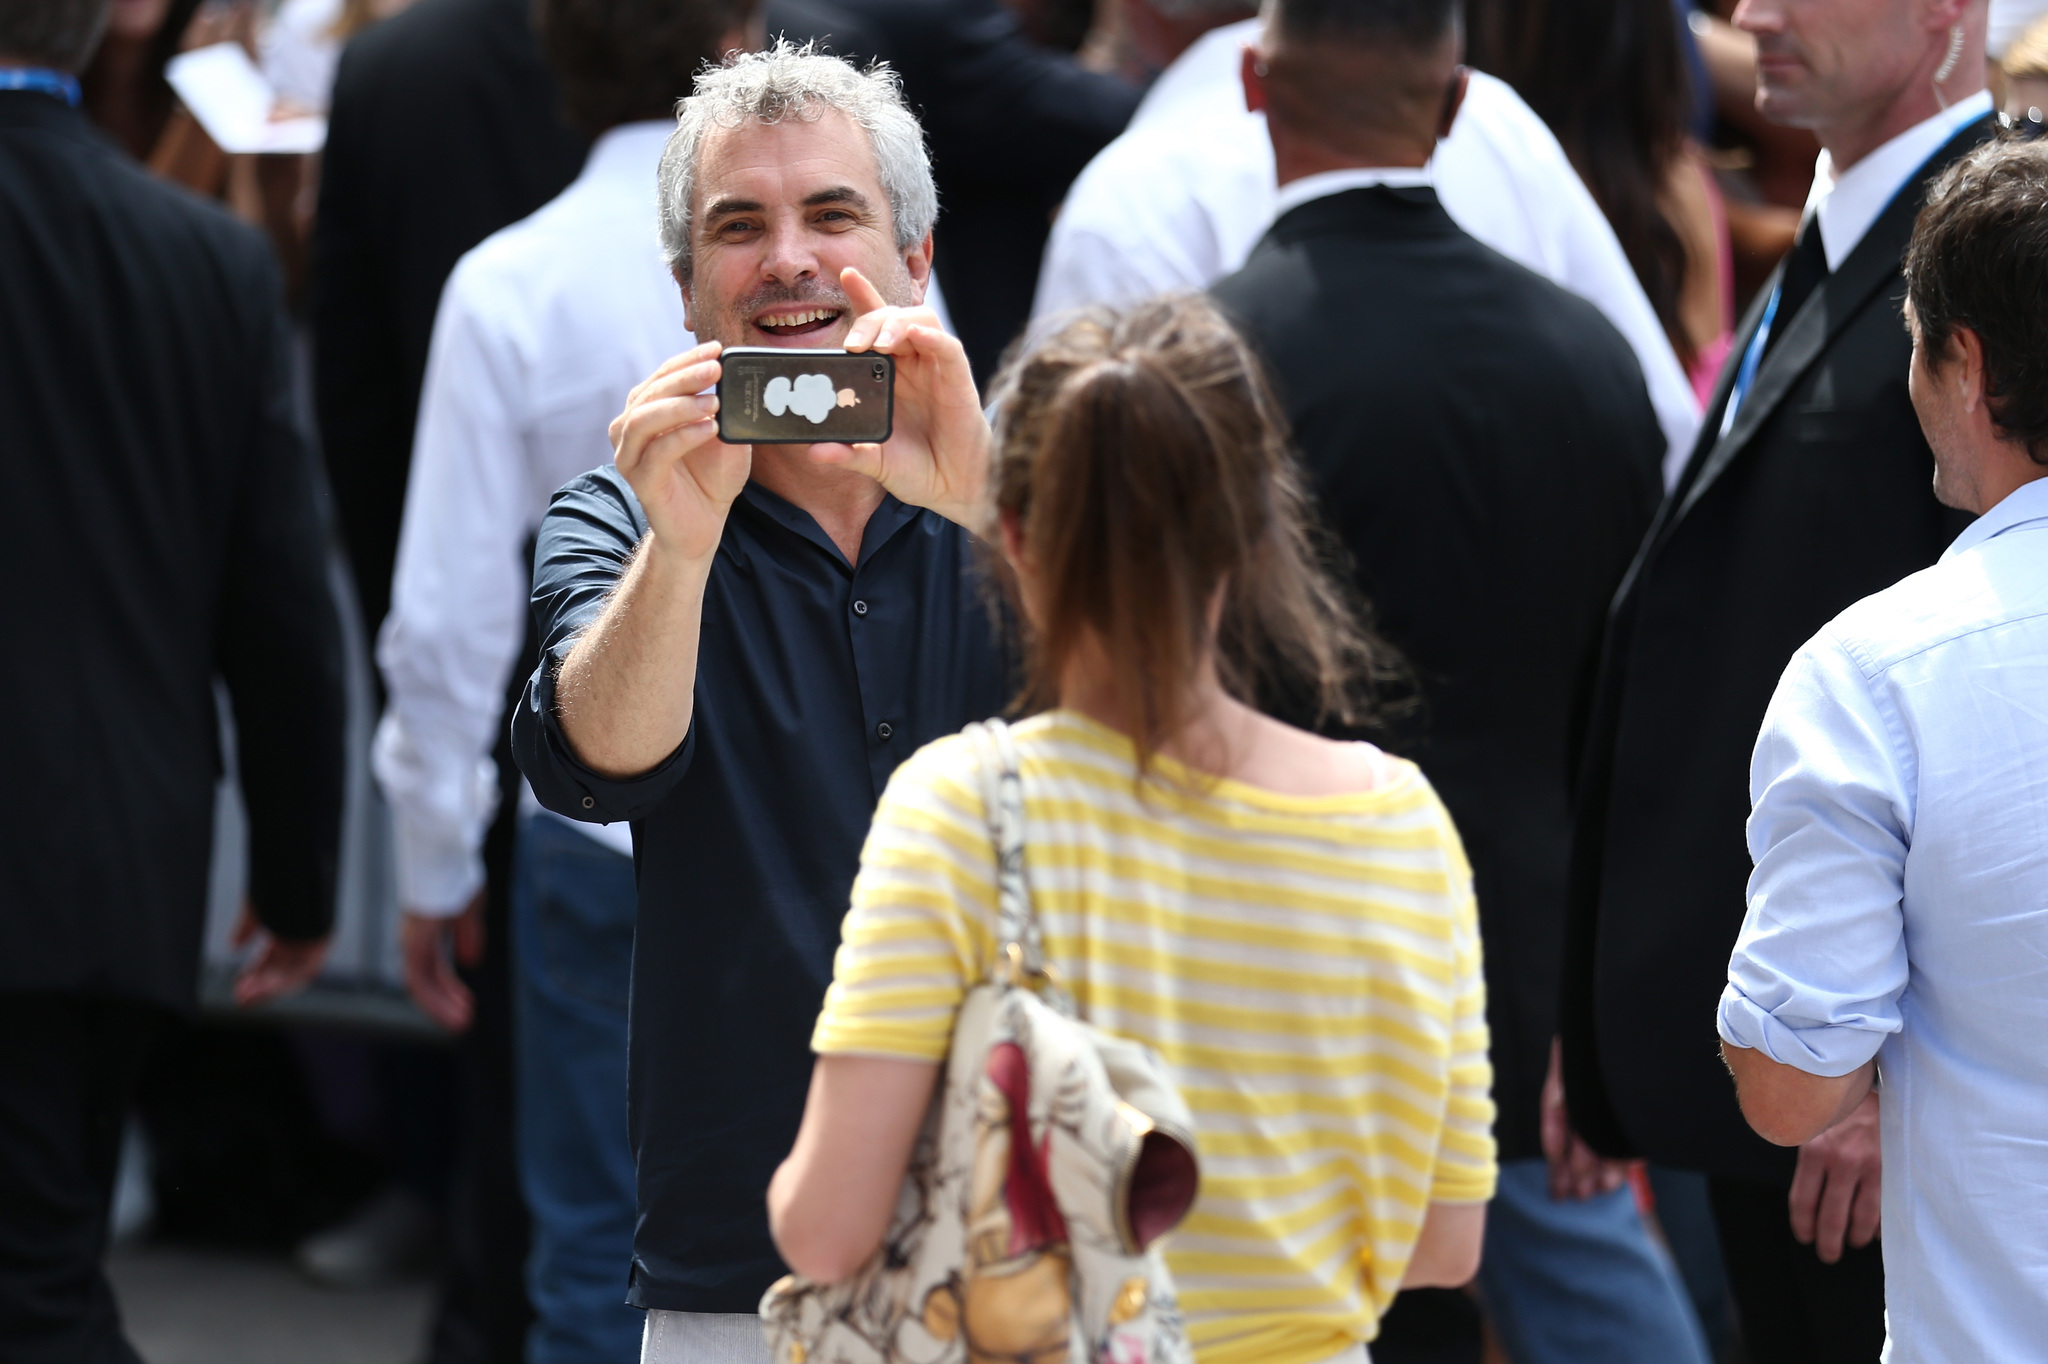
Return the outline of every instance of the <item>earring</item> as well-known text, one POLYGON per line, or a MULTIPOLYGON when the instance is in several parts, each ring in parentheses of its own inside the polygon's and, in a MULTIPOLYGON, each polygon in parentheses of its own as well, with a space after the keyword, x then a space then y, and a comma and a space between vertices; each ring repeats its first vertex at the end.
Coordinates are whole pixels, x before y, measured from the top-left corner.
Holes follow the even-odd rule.
POLYGON ((1960 59, 1965 41, 1965 31, 1961 24, 1951 27, 1946 55, 1933 76, 1933 81, 1937 86, 1945 82, 1952 74, 1960 59))

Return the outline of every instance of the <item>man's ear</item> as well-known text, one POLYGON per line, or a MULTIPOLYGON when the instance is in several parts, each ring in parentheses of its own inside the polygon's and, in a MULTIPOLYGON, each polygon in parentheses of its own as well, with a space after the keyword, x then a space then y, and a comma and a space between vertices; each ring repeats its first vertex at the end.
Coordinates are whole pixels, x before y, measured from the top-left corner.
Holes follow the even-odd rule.
POLYGON ((1446 93, 1444 105, 1436 133, 1437 140, 1441 141, 1450 135, 1469 88, 1470 69, 1461 63, 1455 69, 1446 93))
POLYGON ((1264 112, 1268 107, 1264 73, 1265 67, 1264 59, 1258 47, 1248 44, 1241 49, 1240 74, 1246 109, 1251 112, 1264 112))
POLYGON ((1985 403, 1987 384, 1982 341, 1978 334, 1967 326, 1958 325, 1953 328, 1947 360, 1954 368, 1964 412, 1973 413, 1985 403))
POLYGON ((928 231, 920 243, 905 254, 904 261, 906 271, 917 289, 917 305, 923 304, 929 292, 929 282, 933 267, 933 235, 928 231))
POLYGON ((694 317, 693 300, 691 287, 680 271, 672 268, 671 275, 678 287, 684 309, 686 327, 695 335, 697 329, 697 323, 694 317))

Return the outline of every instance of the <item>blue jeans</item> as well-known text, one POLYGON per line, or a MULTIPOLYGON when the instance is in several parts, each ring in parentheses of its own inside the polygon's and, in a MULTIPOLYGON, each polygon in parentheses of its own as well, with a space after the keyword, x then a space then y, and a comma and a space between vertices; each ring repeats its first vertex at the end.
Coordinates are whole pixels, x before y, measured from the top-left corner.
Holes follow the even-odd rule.
POLYGON ((1628 1188, 1580 1202, 1554 1202, 1549 1196, 1545 1161, 1538 1159, 1503 1163, 1498 1192, 1490 1206, 1478 1285, 1492 1321, 1509 1355, 1519 1364, 1710 1364, 1711 1357, 1690 1299, 1669 1256, 1648 1232, 1628 1188))
POLYGON ((627 1001, 636 901, 633 862, 548 815, 524 819, 516 843, 511 901, 515 986, 518 1166, 533 1225, 526 1279, 535 1316, 527 1337, 527 1364, 630 1364, 639 1357, 644 1314, 625 1303, 636 1211, 634 1164, 627 1134, 627 1001))

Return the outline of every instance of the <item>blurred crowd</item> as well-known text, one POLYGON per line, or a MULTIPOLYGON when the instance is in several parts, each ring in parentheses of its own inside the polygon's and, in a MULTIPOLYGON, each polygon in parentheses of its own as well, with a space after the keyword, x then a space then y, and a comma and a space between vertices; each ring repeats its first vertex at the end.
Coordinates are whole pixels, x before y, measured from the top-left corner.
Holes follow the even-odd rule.
MULTIPOLYGON (((11 726, 0 888, 0 1361, 133 1361, 101 1266, 138 1148, 152 1152, 159 1233, 277 1244, 337 1288, 437 1273, 430 1364, 766 1361, 757 1304, 787 1270, 829 1284, 892 1252, 890 1215, 963 998, 1005 946, 968 723, 1011 713, 1046 960, 1092 1023, 1157 1047, 1194 1113, 1204 1190, 1166 1254, 1200 1361, 1923 1361, 2029 1357, 2048 1322, 2048 1074, 2016 1043, 2048 1018, 2048 848, 2040 541, 2048 501, 2048 0, 957 0, 0 0, 0 455, 15 510, 3 555, 26 615, 0 682, 11 726), (894 431, 885 444, 723 444, 715 386, 730 347, 868 349, 894 359, 894 431), (340 884, 371 875, 416 1025, 405 1038, 293 1023, 277 1002, 323 981, 340 884), (238 786, 249 835, 231 1014, 198 1007, 217 780, 238 786), (368 764, 381 843, 344 823, 351 772, 368 764)), ((1066 1357, 970 1338, 968 1359, 1066 1357)))

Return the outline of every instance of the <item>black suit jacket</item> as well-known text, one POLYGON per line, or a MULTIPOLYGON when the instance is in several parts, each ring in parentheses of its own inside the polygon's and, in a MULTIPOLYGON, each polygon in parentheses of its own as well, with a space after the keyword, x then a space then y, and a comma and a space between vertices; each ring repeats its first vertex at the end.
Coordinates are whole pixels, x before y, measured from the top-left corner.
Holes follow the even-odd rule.
POLYGON ((1030 42, 1003 0, 827 0, 859 23, 862 33, 843 35, 835 50, 887 59, 902 75, 906 96, 920 115, 930 144, 941 207, 934 261, 951 316, 981 383, 988 383, 1004 348, 1027 322, 1052 216, 1079 170, 1124 129, 1142 93, 1116 77, 1084 69, 1072 56, 1030 42))
POLYGON ((1991 132, 1988 118, 1959 134, 1893 202, 1844 262, 1781 327, 1726 438, 1718 436, 1737 366, 1777 280, 1775 275, 1745 319, 1687 470, 1639 552, 1613 608, 1579 791, 1564 1016, 1567 1097, 1579 1132, 1598 1148, 1735 1178, 1788 1181, 1796 1155, 1756 1138, 1742 1118, 1719 1053, 1714 1015, 1745 909, 1749 760, 1766 706, 1784 668, 1800 645, 1849 604, 1934 561, 1966 522, 1931 496, 1931 458, 1906 390, 1911 343, 1903 322, 1900 259, 1930 178, 1991 132))
POLYGON ((366 624, 373 633, 387 610, 421 385, 440 292, 459 257, 491 233, 531 213, 564 189, 580 169, 588 147, 558 116, 556 90, 530 26, 531 0, 425 0, 364 32, 344 50, 335 84, 312 252, 316 393, 323 450, 366 624))
POLYGON ((1326 520, 1349 550, 1381 631, 1417 670, 1425 709, 1391 736, 1390 746, 1417 759, 1446 802, 1474 866, 1485 959, 1503 1157, 1538 1155, 1538 1100, 1554 1029, 1569 826, 1567 776, 1609 600, 1656 507, 1663 440, 1633 352, 1594 307, 1474 241, 1447 217, 1431 191, 1364 188, 1309 202, 1280 217, 1240 272, 1215 287, 1268 360, 1326 520))
POLYGON ((327 540, 313 463, 294 426, 280 278, 264 240, 214 207, 151 178, 72 109, 42 94, 0 92, 0 476, 8 490, 0 570, 16 601, 0 676, 0 714, 7 716, 0 808, 0 990, 77 992, 194 1007, 220 753, 213 678, 223 676, 231 694, 251 830, 251 898, 264 925, 287 938, 321 937, 331 924, 342 785, 343 702, 339 627, 325 572, 327 540))

